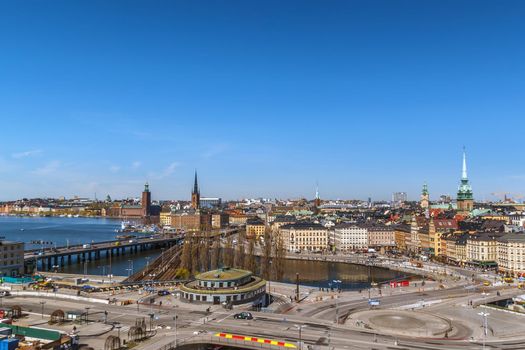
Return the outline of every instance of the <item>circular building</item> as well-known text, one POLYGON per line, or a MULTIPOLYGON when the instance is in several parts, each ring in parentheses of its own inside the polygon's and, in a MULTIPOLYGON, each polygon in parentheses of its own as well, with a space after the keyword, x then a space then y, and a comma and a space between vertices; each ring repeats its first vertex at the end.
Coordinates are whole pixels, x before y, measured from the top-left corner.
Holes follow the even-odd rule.
POLYGON ((196 275, 194 280, 186 283, 180 287, 181 295, 181 299, 185 301, 215 304, 219 304, 225 302, 233 304, 240 304, 250 302, 258 299, 265 295, 266 281, 260 277, 254 276, 252 272, 245 270, 223 267, 225 268, 206 272, 196 275))

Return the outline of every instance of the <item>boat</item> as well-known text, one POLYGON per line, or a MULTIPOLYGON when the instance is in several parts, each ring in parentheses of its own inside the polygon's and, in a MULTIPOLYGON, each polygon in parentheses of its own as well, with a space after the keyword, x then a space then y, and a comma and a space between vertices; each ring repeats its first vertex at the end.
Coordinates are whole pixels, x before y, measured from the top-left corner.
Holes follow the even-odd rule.
POLYGON ((137 237, 134 235, 118 235, 117 234, 116 239, 121 240, 125 240, 135 238, 137 237))

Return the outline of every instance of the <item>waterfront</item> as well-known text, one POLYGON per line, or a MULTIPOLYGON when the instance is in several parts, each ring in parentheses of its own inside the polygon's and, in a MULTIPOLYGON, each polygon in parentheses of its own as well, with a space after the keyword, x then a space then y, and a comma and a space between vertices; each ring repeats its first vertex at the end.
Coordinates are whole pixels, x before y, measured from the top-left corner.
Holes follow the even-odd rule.
POLYGON ((35 217, 13 216, 0 216, 0 235, 7 240, 21 241, 25 243, 25 250, 40 248, 41 245, 31 244, 31 241, 43 241, 48 243, 44 247, 61 246, 89 243, 102 241, 113 240, 117 234, 115 230, 120 228, 120 220, 104 218, 78 218, 56 217, 35 217))
MULTIPOLYGON (((40 246, 28 243, 35 240, 41 240, 52 243, 51 245, 62 246, 69 244, 80 244, 110 240, 114 239, 116 234, 115 229, 120 227, 120 220, 101 218, 72 218, 50 217, 27 217, 1 216, 0 221, 0 234, 9 240, 19 240, 26 243, 26 249, 40 248, 40 246)), ((362 289, 369 286, 371 281, 378 282, 383 282, 404 277, 405 273, 374 267, 370 268, 370 278, 368 267, 359 265, 319 261, 287 260, 285 264, 285 274, 281 282, 295 283, 297 271, 299 273, 300 283, 305 285, 328 288, 336 280, 341 280, 340 286, 346 290, 362 289)), ((59 272, 95 275, 108 275, 110 270, 113 275, 126 276, 130 273, 138 271, 145 267, 148 261, 152 261, 161 253, 160 249, 127 255, 113 256, 111 263, 106 259, 88 261, 84 264, 73 264, 59 267, 59 272)))

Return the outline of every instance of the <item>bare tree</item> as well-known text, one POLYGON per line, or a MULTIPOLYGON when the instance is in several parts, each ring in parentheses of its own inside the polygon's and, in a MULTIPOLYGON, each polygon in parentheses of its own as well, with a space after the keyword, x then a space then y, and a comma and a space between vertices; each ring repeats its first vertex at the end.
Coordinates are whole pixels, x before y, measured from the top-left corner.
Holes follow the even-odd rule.
POLYGON ((239 268, 244 268, 245 254, 245 241, 246 241, 244 232, 242 231, 241 231, 238 236, 238 240, 237 245, 235 248, 234 263, 233 262, 234 267, 239 268))
POLYGON ((217 236, 214 240, 211 251, 210 258, 211 262, 210 260, 211 269, 214 270, 218 268, 219 267, 220 251, 220 243, 219 236, 217 236))
POLYGON ((195 237, 192 243, 191 252, 191 272, 194 274, 198 272, 199 270, 199 241, 200 241, 198 237, 195 237))
POLYGON ((274 259, 272 265, 273 275, 275 279, 280 280, 284 277, 285 264, 286 254, 286 249, 285 244, 283 238, 281 234, 276 234, 274 241, 275 241, 274 248, 274 259))
POLYGON ((232 267, 233 263, 232 246, 233 248, 232 237, 233 236, 228 236, 228 237, 222 251, 222 260, 223 266, 232 267))
POLYGON ((207 233, 205 233, 201 240, 199 247, 200 267, 200 271, 207 271, 209 268, 209 260, 210 254, 209 256, 210 246, 210 238, 209 238, 207 233))
POLYGON ((183 246, 181 256, 181 260, 180 267, 189 271, 191 271, 191 251, 192 245, 191 238, 187 237, 186 237, 183 243, 183 246))
POLYGON ((256 264, 255 249, 255 240, 253 239, 248 239, 248 250, 247 254, 245 258, 245 263, 244 267, 245 269, 250 271, 256 273, 256 268, 257 268, 256 264))
POLYGON ((271 267, 272 261, 271 263, 272 253, 272 237, 269 229, 266 229, 264 235, 264 244, 262 248, 263 249, 262 253, 261 266, 261 273, 263 278, 269 280, 271 277, 271 267))

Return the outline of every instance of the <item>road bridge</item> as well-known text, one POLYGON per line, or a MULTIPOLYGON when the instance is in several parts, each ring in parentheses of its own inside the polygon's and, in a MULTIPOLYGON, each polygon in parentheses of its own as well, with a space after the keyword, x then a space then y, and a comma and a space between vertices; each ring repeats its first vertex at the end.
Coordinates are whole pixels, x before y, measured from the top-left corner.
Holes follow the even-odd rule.
POLYGON ((42 270, 50 270, 52 266, 76 263, 81 263, 85 261, 98 260, 102 258, 110 259, 113 256, 136 253, 142 251, 157 249, 164 247, 169 248, 179 243, 184 237, 179 234, 159 234, 124 240, 114 240, 81 245, 76 245, 65 247, 53 248, 38 250, 29 250, 25 252, 24 257, 26 265, 31 265, 35 266, 40 262, 40 266, 42 270))

